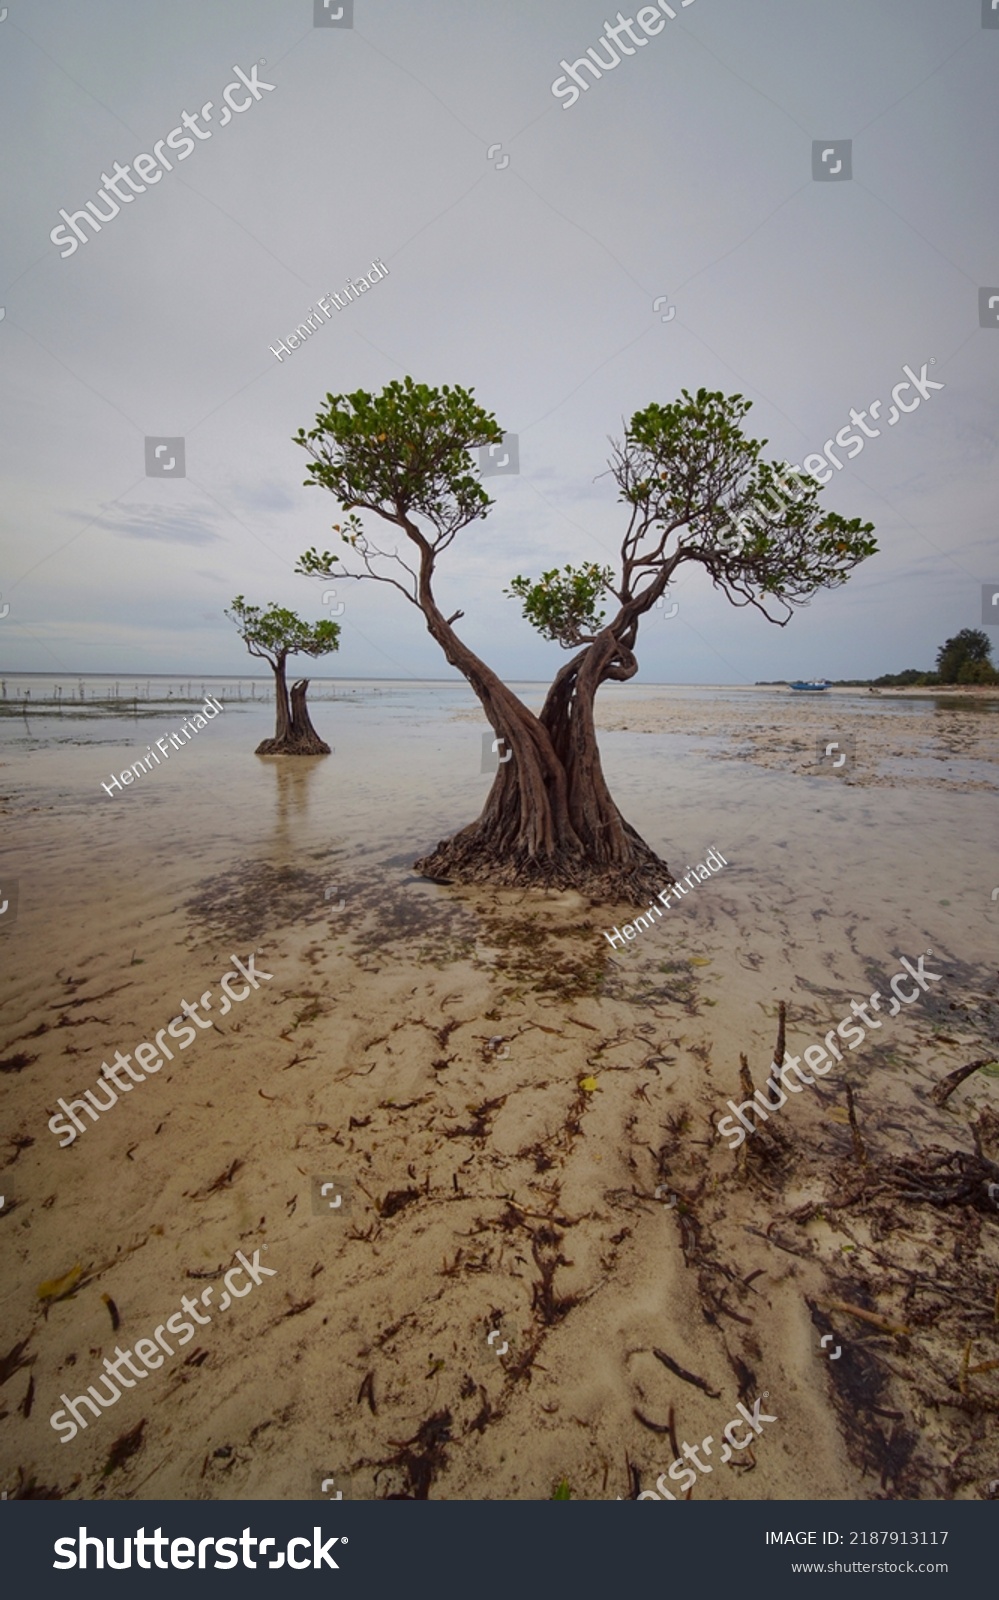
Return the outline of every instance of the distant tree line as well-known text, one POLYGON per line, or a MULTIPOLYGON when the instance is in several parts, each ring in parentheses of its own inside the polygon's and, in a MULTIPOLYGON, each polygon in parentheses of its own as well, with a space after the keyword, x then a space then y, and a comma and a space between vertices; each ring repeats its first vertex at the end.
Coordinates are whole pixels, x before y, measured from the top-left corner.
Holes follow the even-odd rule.
MULTIPOLYGON (((991 660, 992 644, 983 630, 965 628, 938 648, 935 671, 910 668, 894 674, 884 674, 872 680, 833 680, 834 686, 890 688, 923 687, 950 685, 999 685, 999 674, 991 660)), ((787 682, 780 679, 777 683, 762 682, 757 686, 778 686, 787 682)))

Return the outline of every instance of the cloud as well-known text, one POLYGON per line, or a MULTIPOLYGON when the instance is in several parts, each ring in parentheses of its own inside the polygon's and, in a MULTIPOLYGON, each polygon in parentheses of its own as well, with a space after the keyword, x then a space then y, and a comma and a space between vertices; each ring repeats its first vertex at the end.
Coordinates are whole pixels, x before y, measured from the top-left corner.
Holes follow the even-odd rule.
POLYGON ((288 512, 300 507, 300 502, 281 484, 271 481, 254 488, 246 487, 240 484, 230 486, 228 493, 231 500, 246 509, 256 511, 288 512))
POLYGON ((200 546, 222 541, 222 537, 211 525, 217 518, 213 512, 206 510, 166 510, 162 507, 142 504, 117 509, 110 515, 92 519, 95 525, 105 528, 121 537, 200 546))

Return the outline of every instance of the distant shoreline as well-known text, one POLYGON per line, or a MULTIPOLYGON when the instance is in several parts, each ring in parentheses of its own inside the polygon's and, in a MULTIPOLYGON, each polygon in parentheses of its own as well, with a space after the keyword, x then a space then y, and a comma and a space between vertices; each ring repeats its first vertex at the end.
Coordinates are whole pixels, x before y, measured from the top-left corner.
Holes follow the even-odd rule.
MULTIPOLYGON (((134 683, 138 682, 260 684, 273 687, 273 674, 192 672, 92 671, 43 671, 8 668, 0 674, 8 680, 32 680, 55 683, 66 681, 134 683)), ((828 688, 812 694, 865 694, 873 690, 877 695, 901 698, 935 698, 943 696, 999 697, 999 685, 958 685, 879 687, 871 681, 830 683, 828 688)), ((713 689, 742 692, 771 691, 779 694, 790 690, 790 681, 760 681, 746 683, 658 681, 639 677, 624 683, 602 685, 615 694, 627 693, 631 689, 713 689)), ((413 687, 468 687, 460 674, 445 678, 425 677, 390 677, 308 674, 310 683, 318 685, 385 685, 413 687)), ((508 687, 548 689, 550 680, 505 678, 508 687)), ((118 698, 131 702, 134 697, 123 692, 118 698)))

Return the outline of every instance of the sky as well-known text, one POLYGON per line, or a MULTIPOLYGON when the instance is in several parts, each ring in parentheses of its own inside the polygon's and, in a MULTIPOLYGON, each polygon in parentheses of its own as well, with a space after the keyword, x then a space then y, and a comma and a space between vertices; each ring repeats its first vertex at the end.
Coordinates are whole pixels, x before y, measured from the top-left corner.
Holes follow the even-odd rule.
POLYGON ((549 680, 563 660, 502 593, 512 577, 575 561, 613 562, 625 521, 605 464, 633 412, 703 386, 752 400, 747 427, 774 458, 798 463, 829 441, 837 459, 822 505, 875 523, 880 550, 838 590, 820 594, 782 629, 727 601, 701 573, 682 576, 639 634, 640 681, 690 683, 857 677, 932 665, 939 644, 961 628, 981 626, 981 586, 999 579, 997 424, 999 344, 998 260, 999 26, 984 26, 990 0, 680 0, 658 32, 618 31, 620 63, 571 100, 560 62, 613 54, 600 37, 618 15, 598 0, 343 0, 182 0, 160 7, 120 0, 11 0, 0 28, 3 230, 0 252, 3 477, 0 517, 0 667, 3 671, 232 673, 256 668, 223 611, 236 594, 341 622, 341 651, 318 670, 354 677, 448 677, 449 671, 417 612, 392 588, 295 576, 299 553, 333 546, 340 508, 326 491, 303 487, 307 455, 291 441, 327 396, 401 379, 465 385, 517 441, 520 471, 490 476, 491 514, 462 533, 438 570, 441 608, 464 610, 459 635, 505 678, 549 680), (119 177, 120 209, 70 253, 61 217, 98 200, 104 174, 165 140, 193 112, 200 137, 161 146, 138 193, 119 177), (388 273, 280 360, 272 353, 310 309, 380 259, 388 273), (145 440, 183 439, 184 475, 147 474, 145 440), (886 426, 891 393, 908 368, 937 387, 886 426), (851 459, 833 441, 854 407, 876 432, 851 459))

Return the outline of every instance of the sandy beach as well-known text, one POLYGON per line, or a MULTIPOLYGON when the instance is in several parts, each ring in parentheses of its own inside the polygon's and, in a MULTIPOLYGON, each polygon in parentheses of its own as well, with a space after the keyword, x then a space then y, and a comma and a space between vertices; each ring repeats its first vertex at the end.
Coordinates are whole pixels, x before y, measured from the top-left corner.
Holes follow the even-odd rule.
POLYGON ((998 901, 993 898, 999 710, 995 697, 621 687, 598 703, 604 766, 622 812, 680 875, 715 848, 728 863, 622 951, 604 937, 643 908, 589 905, 580 895, 459 890, 415 878, 412 859, 479 811, 490 779, 479 771, 482 719, 464 687, 389 685, 314 702, 313 717, 335 754, 291 762, 252 756, 272 709, 233 701, 195 744, 130 790, 108 798, 99 784, 170 724, 170 718, 3 722, 3 870, 17 879, 17 920, 2 929, 3 1324, 0 1483, 10 1494, 181 1500, 328 1497, 461 1499, 616 1498, 651 1491, 685 1446, 713 1440, 691 1484, 665 1478, 676 1499, 994 1498, 999 1364, 999 1067, 998 901), (716 1126, 770 1071, 783 1002, 788 1053, 798 1053, 921 955, 938 978, 732 1152, 716 1126), (207 993, 197 1037, 63 1147, 47 1126, 60 1098, 76 1101, 118 1051, 130 1052, 207 993), (66 1443, 49 1419, 181 1308, 193 1296, 207 1321, 66 1443), (223 1014, 221 978, 252 956, 266 978, 223 1014), (268 1271, 237 1300, 223 1289, 239 1252, 268 1271), (740 1424, 723 1461, 722 1430, 760 1399, 766 1425, 740 1424), (985 1062, 941 1103, 940 1080, 975 1059, 985 1062))

